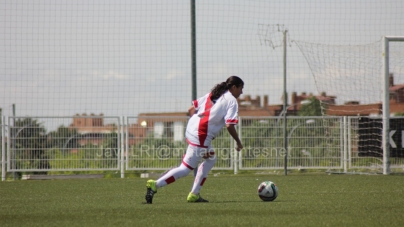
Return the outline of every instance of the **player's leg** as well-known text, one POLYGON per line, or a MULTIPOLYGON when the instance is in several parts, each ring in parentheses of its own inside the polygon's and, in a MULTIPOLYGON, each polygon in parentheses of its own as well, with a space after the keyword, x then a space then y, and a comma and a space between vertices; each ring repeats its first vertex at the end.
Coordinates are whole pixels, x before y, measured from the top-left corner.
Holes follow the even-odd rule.
POLYGON ((156 181, 156 188, 164 187, 165 186, 174 182, 178 179, 188 175, 191 171, 192 169, 188 168, 190 167, 188 166, 183 163, 181 163, 180 166, 177 167, 172 169, 165 174, 156 181))
POLYGON ((194 170, 194 177, 196 177, 198 169, 198 165, 194 170))
POLYGON ((146 202, 151 204, 154 195, 157 191, 158 188, 163 187, 174 182, 178 179, 182 177, 186 176, 196 167, 200 160, 202 156, 197 152, 199 152, 198 147, 193 146, 189 145, 186 152, 185 156, 183 158, 181 165, 169 171, 162 176, 157 180, 148 180, 146 185, 147 189, 146 196, 146 202))
POLYGON ((189 145, 187 149, 186 153, 183 157, 181 165, 179 167, 172 169, 164 175, 159 178, 156 182, 156 187, 158 188, 163 187, 174 182, 178 179, 186 176, 195 168, 196 168, 201 158, 201 156, 197 153, 199 152, 198 147, 189 145))
POLYGON ((189 195, 187 200, 190 202, 207 202, 207 200, 203 199, 199 194, 201 189, 205 182, 207 178, 208 174, 213 167, 216 162, 217 159, 213 149, 209 148, 208 152, 203 163, 199 166, 197 175, 196 175, 192 189, 189 195))

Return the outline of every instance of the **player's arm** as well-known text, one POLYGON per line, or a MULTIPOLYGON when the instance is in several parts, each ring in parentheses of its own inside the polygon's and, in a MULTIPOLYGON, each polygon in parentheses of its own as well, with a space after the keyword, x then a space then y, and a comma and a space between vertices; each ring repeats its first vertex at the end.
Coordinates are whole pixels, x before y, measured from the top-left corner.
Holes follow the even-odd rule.
POLYGON ((196 110, 194 106, 192 106, 188 109, 188 113, 191 118, 196 112, 196 110))
POLYGON ((226 126, 227 130, 234 140, 236 141, 237 145, 236 150, 239 151, 243 148, 243 146, 240 139, 239 138, 238 134, 235 128, 235 125, 233 124, 226 124, 226 126))

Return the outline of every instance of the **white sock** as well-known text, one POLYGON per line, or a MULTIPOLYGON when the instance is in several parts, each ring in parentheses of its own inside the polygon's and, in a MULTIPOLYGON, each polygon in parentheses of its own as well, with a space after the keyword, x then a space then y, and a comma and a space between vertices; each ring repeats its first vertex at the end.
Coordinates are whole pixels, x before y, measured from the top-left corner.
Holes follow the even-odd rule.
POLYGON ((191 169, 190 169, 183 164, 180 165, 180 166, 170 170, 164 175, 159 178, 156 183, 156 187, 158 188, 163 187, 169 184, 174 182, 178 179, 182 177, 187 176, 191 171, 191 169))
POLYGON ((194 194, 199 194, 200 191, 203 185, 206 180, 207 176, 209 172, 213 167, 216 161, 216 154, 215 156, 207 158, 199 167, 198 172, 195 178, 193 186, 191 192, 194 194))

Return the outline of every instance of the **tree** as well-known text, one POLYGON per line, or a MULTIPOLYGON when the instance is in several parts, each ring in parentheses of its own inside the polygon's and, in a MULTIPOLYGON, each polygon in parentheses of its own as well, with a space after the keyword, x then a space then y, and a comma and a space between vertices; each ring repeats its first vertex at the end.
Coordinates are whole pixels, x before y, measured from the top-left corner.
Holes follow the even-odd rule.
POLYGON ((113 133, 105 134, 103 135, 104 141, 103 139, 102 148, 102 153, 103 165, 108 165, 106 166, 102 166, 103 168, 110 167, 115 167, 116 164, 117 166, 118 152, 118 146, 119 148, 118 141, 118 134, 115 132, 111 132, 113 133))
POLYGON ((79 147, 78 140, 80 136, 75 128, 71 129, 67 127, 62 125, 56 129, 58 130, 48 133, 48 146, 54 148, 62 148, 60 149, 67 148, 77 148, 79 147))
POLYGON ((15 169, 49 169, 50 167, 49 163, 46 156, 45 151, 47 147, 47 141, 46 130, 38 121, 31 118, 25 118, 21 119, 17 119, 14 125, 11 129, 12 139, 12 144, 13 159, 15 159, 15 169))
POLYGON ((320 102, 317 98, 313 97, 312 97, 309 99, 310 103, 303 105, 302 106, 298 113, 298 116, 321 116, 324 114, 322 114, 325 110, 326 106, 320 102))

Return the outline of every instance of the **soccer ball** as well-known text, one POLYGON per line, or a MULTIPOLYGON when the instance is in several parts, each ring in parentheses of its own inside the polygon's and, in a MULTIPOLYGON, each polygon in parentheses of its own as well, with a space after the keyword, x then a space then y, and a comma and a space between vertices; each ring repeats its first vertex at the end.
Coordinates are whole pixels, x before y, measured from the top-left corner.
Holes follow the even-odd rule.
POLYGON ((278 195, 278 188, 275 183, 274 183, 270 181, 263 181, 258 187, 258 196, 264 201, 272 201, 276 199, 278 195))

